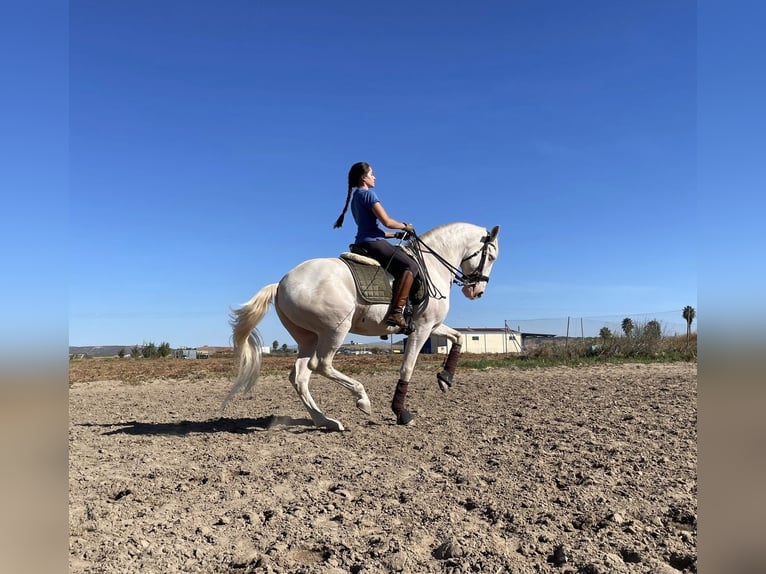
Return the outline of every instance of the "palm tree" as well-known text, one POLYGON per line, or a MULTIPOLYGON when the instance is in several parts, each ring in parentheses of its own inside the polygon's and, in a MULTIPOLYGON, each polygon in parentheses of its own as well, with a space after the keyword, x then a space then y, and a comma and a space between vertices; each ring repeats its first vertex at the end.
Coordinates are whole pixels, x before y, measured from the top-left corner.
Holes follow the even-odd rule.
POLYGON ((631 334, 634 328, 634 324, 631 318, 627 317, 623 319, 621 326, 623 331, 628 338, 631 334))
POLYGON ((686 305, 682 312, 682 317, 686 320, 687 324, 687 344, 690 339, 691 330, 691 326, 696 316, 696 311, 692 306, 686 305))

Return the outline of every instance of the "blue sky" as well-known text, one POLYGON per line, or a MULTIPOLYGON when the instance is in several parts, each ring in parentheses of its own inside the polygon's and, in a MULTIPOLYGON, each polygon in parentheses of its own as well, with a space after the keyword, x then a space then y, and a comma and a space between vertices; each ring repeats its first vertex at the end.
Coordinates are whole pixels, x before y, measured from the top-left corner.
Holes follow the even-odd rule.
MULTIPOLYGON (((173 346, 228 345, 228 311, 305 259, 337 256, 353 238, 353 221, 336 231, 331 226, 344 204, 348 166, 366 160, 376 168, 377 190, 389 214, 423 231, 453 220, 500 227, 501 253, 484 299, 467 302, 455 288, 448 323, 455 327, 501 327, 506 320, 527 330, 564 325, 566 317, 583 317, 595 325, 629 316, 682 324, 681 308, 697 304, 696 198, 697 160, 697 19, 695 2, 515 2, 445 3, 393 1, 370 6, 354 2, 76 2, 70 3, 68 103, 69 242, 67 246, 70 345, 101 345, 167 341, 173 346)), ((293 343, 272 311, 259 328, 264 340, 293 343)))

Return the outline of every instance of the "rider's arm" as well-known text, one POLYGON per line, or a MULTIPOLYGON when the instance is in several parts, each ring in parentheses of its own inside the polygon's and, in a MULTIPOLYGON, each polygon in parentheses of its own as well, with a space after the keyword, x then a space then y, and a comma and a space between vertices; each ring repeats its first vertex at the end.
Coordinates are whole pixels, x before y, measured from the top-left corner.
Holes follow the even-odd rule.
POLYGON ((390 229, 403 230, 407 229, 407 224, 399 221, 390 217, 380 202, 376 202, 371 209, 373 213, 382 225, 390 229))

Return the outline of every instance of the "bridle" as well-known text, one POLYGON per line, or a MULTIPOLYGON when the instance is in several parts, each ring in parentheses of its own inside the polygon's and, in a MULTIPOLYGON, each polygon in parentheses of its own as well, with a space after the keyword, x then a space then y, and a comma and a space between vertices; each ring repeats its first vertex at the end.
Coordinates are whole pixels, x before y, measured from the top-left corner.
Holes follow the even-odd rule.
POLYGON ((471 286, 481 282, 488 282, 490 277, 483 273, 491 240, 491 235, 489 231, 481 240, 483 244, 480 248, 460 261, 460 265, 480 254, 481 258, 477 267, 472 272, 465 274, 460 267, 456 267, 431 248, 418 236, 413 236, 410 245, 415 257, 421 268, 430 297, 445 298, 433 285, 428 274, 427 268, 422 257, 423 253, 429 253, 454 275, 452 283, 462 286, 471 286))
POLYGON ((469 286, 474 285, 480 282, 489 282, 489 276, 483 274, 484 267, 486 262, 491 236, 488 232, 481 240, 484 244, 478 250, 461 260, 461 264, 473 258, 478 254, 481 254, 479 265, 470 273, 466 275, 460 269, 460 277, 456 277, 453 282, 461 286, 469 286))

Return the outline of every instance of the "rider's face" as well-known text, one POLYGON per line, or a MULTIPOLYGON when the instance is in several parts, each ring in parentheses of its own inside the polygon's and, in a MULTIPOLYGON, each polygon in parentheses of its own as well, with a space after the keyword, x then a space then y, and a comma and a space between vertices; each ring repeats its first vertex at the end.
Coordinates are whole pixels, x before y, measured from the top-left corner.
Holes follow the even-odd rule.
POLYGON ((362 177, 361 182, 364 186, 365 185, 370 188, 375 188, 375 178, 372 167, 366 175, 362 177))

